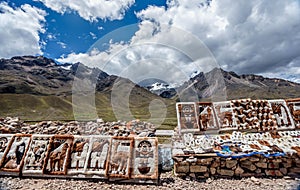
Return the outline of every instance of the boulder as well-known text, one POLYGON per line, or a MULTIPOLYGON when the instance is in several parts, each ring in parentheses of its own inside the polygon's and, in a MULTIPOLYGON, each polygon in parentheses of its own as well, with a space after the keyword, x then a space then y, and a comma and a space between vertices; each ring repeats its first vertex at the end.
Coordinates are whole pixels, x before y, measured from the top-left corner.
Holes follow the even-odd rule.
POLYGON ((239 165, 235 170, 234 173, 236 173, 234 174, 238 176, 244 173, 244 171, 239 165))
POLYGON ((221 175, 222 176, 233 176, 234 175, 234 171, 232 170, 224 169, 221 169, 217 170, 217 173, 221 175))
POLYGON ((260 168, 267 168, 268 166, 268 164, 263 162, 259 162, 255 163, 256 166, 260 168))
POLYGON ((254 164, 253 165, 251 161, 245 161, 241 162, 241 167, 245 169, 247 169, 251 171, 252 171, 256 170, 256 166, 254 164))
POLYGON ((230 169, 237 165, 237 160, 226 160, 226 167, 230 169))
POLYGON ((214 168, 210 168, 210 173, 213 175, 217 174, 216 173, 216 169, 214 168))
POLYGON ((202 173, 207 171, 209 169, 205 166, 202 166, 196 165, 194 166, 190 166, 190 172, 195 173, 202 173))
POLYGON ((275 162, 273 163, 268 163, 268 168, 272 169, 276 169, 279 168, 279 163, 275 162))

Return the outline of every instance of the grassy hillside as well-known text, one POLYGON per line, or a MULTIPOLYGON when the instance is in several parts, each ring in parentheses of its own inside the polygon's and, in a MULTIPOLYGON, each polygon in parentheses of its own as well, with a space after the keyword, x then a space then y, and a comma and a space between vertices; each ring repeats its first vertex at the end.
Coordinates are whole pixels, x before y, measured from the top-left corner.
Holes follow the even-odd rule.
POLYGON ((71 97, 46 96, 33 95, 29 94, 0 94, 0 106, 1 104, 0 113, 0 117, 9 116, 17 116, 24 120, 31 121, 31 120, 35 121, 44 120, 72 120, 73 118, 72 110, 71 97))
MULTIPOLYGON (((56 120, 74 120, 72 101, 72 96, 57 96, 51 95, 43 96, 39 95, 23 94, 0 94, 0 117, 11 116, 17 116, 26 121, 56 120)), ((137 119, 145 121, 149 120, 151 116, 149 110, 149 103, 153 100, 159 98, 155 95, 148 97, 143 95, 143 93, 138 94, 131 94, 130 99, 130 110, 133 116, 137 119)), ((97 113, 99 118, 102 118, 106 121, 115 121, 116 119, 110 101, 111 97, 110 93, 96 93, 95 98, 95 102, 97 113)), ((176 116, 175 103, 173 100, 163 99, 159 99, 164 102, 167 108, 167 114, 166 118, 164 122, 160 127, 162 129, 172 129, 177 125, 176 116)), ((80 113, 88 120, 89 116, 84 113, 80 113)), ((90 105, 83 106, 89 108, 90 105)))
POLYGON ((195 91, 197 97, 201 98, 201 101, 212 101, 211 96, 215 94, 221 94, 217 97, 221 100, 228 100, 244 98, 261 99, 277 99, 295 98, 300 97, 300 84, 280 79, 265 78, 258 75, 238 75, 233 72, 228 72, 218 69, 214 69, 206 74, 200 73, 177 88, 178 94, 169 99, 165 99, 148 91, 135 84, 128 79, 108 74, 96 68, 90 68, 82 64, 78 63, 70 65, 68 70, 54 62, 56 61, 40 56, 22 56, 9 59, 0 59, 0 117, 11 116, 17 116, 26 121, 57 120, 94 120, 97 118, 102 118, 107 121, 139 119, 143 121, 148 121, 158 125, 160 129, 172 129, 177 125, 175 101, 194 101, 195 91), (90 93, 89 88, 85 88, 87 84, 95 84, 96 93, 91 96, 85 93, 90 93), (78 93, 81 95, 72 97, 72 92, 78 93), (178 99, 185 96, 186 98, 178 99))

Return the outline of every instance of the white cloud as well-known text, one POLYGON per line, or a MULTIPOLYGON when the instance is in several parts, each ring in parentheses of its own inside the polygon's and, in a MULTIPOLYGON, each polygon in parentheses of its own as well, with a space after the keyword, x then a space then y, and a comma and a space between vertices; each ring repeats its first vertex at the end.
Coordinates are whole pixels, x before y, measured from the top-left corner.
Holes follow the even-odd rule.
POLYGON ((89 33, 92 38, 93 39, 97 39, 97 38, 96 34, 95 34, 91 32, 89 33))
POLYGON ((119 20, 123 18, 125 12, 130 6, 134 4, 135 0, 71 0, 73 1, 67 0, 37 0, 35 1, 39 1, 43 3, 49 8, 59 13, 63 14, 66 12, 70 11, 74 11, 78 13, 80 17, 81 17, 86 20, 91 21, 96 21, 99 19, 119 20))
MULTIPOLYGON (((229 0, 217 0, 210 2, 209 6, 202 5, 196 6, 202 3, 203 1, 194 0, 190 1, 182 0, 170 0, 166 11, 164 8, 151 6, 136 14, 142 21, 141 27, 146 21, 158 24, 166 23, 172 26, 181 28, 194 34, 205 43, 216 57, 219 64, 226 70, 232 70, 241 73, 273 74, 297 81, 293 78, 300 78, 300 74, 296 74, 295 71, 300 68, 300 55, 299 51, 300 43, 300 3, 296 0, 290 0, 284 1, 276 0, 271 3, 267 1, 256 0, 252 1, 238 1, 233 3, 229 0), (290 66, 293 61, 294 66, 290 66)), ((138 33, 144 34, 146 33, 151 34, 150 28, 142 27, 138 33)), ((168 37, 168 32, 161 31, 163 36, 168 37)), ((175 40, 181 44, 180 38, 175 40)), ((145 38, 141 34, 138 38, 145 38)))
POLYGON ((161 26, 160 30, 168 30, 169 36, 167 37, 158 33, 154 39, 152 35, 145 34, 149 31, 152 31, 152 27, 157 27, 149 22, 148 25, 144 23, 145 27, 151 28, 151 30, 147 30, 142 34, 138 32, 130 43, 113 43, 111 39, 108 51, 99 51, 96 46, 91 52, 75 54, 73 53, 59 59, 56 61, 63 62, 72 62, 70 63, 81 62, 92 67, 98 67, 108 73, 129 78, 137 83, 148 78, 155 78, 163 80, 172 84, 183 82, 189 79, 190 74, 194 72, 195 68, 202 71, 208 71, 217 65, 207 48, 191 34, 176 28, 170 28, 165 25, 161 26), (174 40, 178 35, 182 37, 179 42, 174 43, 174 40), (209 63, 212 67, 208 68, 205 64, 209 63), (192 48, 198 49, 196 52, 190 50, 192 48), (145 37, 142 40, 141 36, 145 37))
POLYGON ((52 40, 58 39, 56 38, 58 37, 54 34, 49 33, 47 36, 47 39, 52 40))
MULTIPOLYGON (((300 2, 296 0, 274 0, 271 4, 268 0, 238 1, 233 3, 231 0, 213 0, 208 4, 202 0, 169 0, 167 3, 167 8, 163 7, 150 6, 136 14, 140 19, 139 29, 132 38, 129 44, 110 44, 111 48, 105 52, 99 52, 95 54, 71 54, 60 60, 63 61, 70 61, 82 57, 86 59, 79 60, 87 64, 96 64, 111 57, 116 55, 121 48, 127 48, 133 45, 146 43, 163 44, 168 46, 164 48, 155 46, 152 46, 156 48, 143 48, 127 51, 127 55, 122 57, 118 53, 119 60, 114 60, 103 70, 107 69, 115 72, 119 72, 123 70, 135 61, 142 60, 140 57, 147 57, 147 54, 154 56, 160 54, 160 58, 167 60, 183 70, 187 76, 189 72, 194 72, 196 67, 204 70, 212 64, 216 64, 210 56, 213 54, 221 67, 227 70, 236 72, 240 74, 245 73, 279 76, 296 81, 300 78, 300 73, 294 71, 299 71, 300 65, 300 55, 299 51, 300 43, 300 2), (179 47, 184 53, 180 55, 171 51, 175 46, 175 49, 179 47), (198 44, 202 42, 210 49, 212 54, 202 46, 198 44), (191 57, 192 61, 186 61, 185 56, 191 57)), ((174 80, 176 75, 171 75, 174 80)))
POLYGON ((57 42, 58 46, 59 45, 64 49, 68 48, 67 47, 66 43, 61 42, 57 42))
POLYGON ((5 2, 0 4, 0 39, 1 43, 0 50, 0 57, 9 58, 13 56, 29 54, 29 55, 36 54, 42 54, 41 49, 43 45, 40 41, 39 33, 45 33, 44 24, 45 20, 46 12, 42 10, 32 6, 25 4, 20 7, 15 8, 11 7, 5 2))

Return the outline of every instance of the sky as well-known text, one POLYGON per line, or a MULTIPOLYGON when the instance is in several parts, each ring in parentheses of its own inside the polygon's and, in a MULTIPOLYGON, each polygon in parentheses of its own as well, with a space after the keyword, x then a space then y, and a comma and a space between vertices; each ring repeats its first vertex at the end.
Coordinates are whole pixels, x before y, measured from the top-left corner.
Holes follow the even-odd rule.
POLYGON ((147 78, 158 78, 173 84, 183 82, 195 71, 208 71, 214 67, 219 67, 227 71, 233 71, 239 74, 258 74, 268 77, 283 78, 300 83, 300 0, 250 0, 241 0, 237 1, 229 0, 78 0, 74 1, 66 0, 5 0, 0 2, 0 58, 9 58, 22 55, 42 55, 62 63, 73 63, 80 62, 92 67, 98 67, 108 73, 127 77, 137 83, 147 78))

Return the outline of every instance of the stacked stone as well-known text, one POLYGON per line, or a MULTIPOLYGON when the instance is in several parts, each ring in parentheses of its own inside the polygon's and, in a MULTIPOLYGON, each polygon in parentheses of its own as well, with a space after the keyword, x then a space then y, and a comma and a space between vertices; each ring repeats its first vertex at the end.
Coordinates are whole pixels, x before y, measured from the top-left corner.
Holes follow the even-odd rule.
POLYGON ((174 169, 176 175, 183 178, 188 177, 197 179, 213 177, 248 177, 252 176, 259 177, 281 177, 285 176, 298 177, 300 176, 300 158, 298 154, 289 155, 277 157, 271 157, 267 158, 261 155, 254 155, 250 157, 236 158, 237 159, 218 157, 199 157, 193 156, 189 157, 179 156, 173 158, 175 162, 174 169))
POLYGON ((19 118, 8 117, 0 119, 0 133, 7 133, 14 134, 12 133, 35 134, 60 134, 83 135, 99 135, 122 136, 148 136, 155 133, 156 128, 153 124, 137 120, 127 122, 123 121, 111 122, 105 122, 101 119, 97 119, 97 121, 84 122, 70 121, 72 122, 50 121, 43 121, 38 123, 32 124, 28 124, 24 122, 19 120, 19 118))
POLYGON ((22 127, 26 127, 26 123, 25 125, 22 121, 20 121, 18 117, 8 117, 4 118, 0 118, 0 133, 19 133, 21 131, 22 127))

